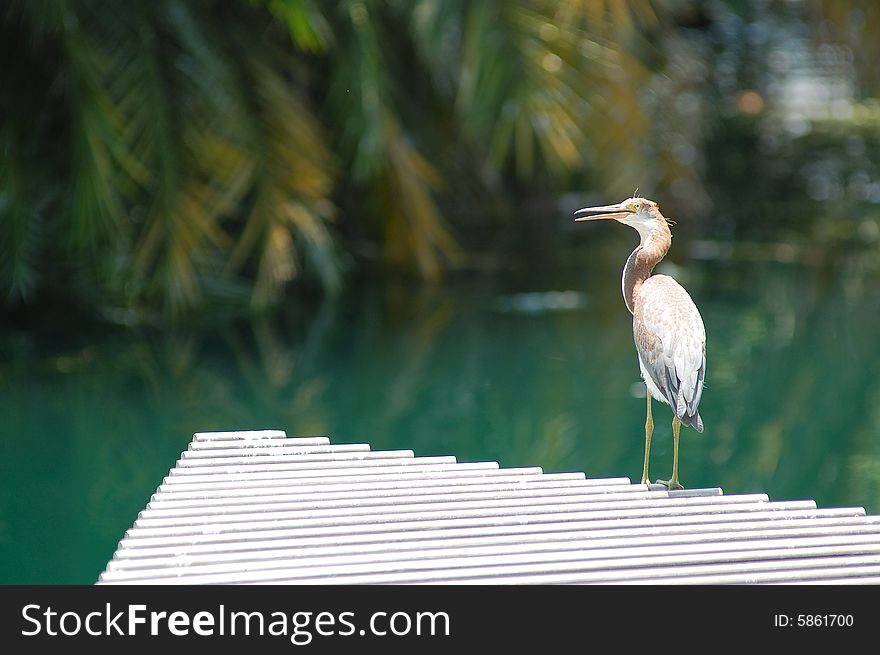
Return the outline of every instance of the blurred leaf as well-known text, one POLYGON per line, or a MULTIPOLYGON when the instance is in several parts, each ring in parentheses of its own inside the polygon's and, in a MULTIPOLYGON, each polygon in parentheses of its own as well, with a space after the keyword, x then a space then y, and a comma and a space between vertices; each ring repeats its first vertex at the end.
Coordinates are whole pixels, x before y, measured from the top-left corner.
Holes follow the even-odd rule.
POLYGON ((248 128, 252 146, 250 152, 260 155, 254 160, 256 196, 229 262, 233 270, 239 269, 249 257, 257 257, 257 273, 253 302, 260 307, 278 296, 284 285, 299 274, 301 264, 298 252, 302 250, 327 290, 336 291, 340 284, 340 271, 334 250, 334 244, 327 225, 334 209, 327 199, 333 184, 332 158, 325 145, 323 131, 301 98, 294 94, 273 69, 254 60, 246 70, 254 90, 254 111, 248 128))
POLYGON ((287 24, 291 38, 296 45, 304 51, 313 52, 322 52, 333 38, 330 26, 313 1, 309 0, 268 0, 266 4, 271 12, 283 20, 287 24))
POLYGON ((514 0, 503 2, 366 0, 134 1, 123 6, 108 0, 9 2, 0 19, 3 52, 28 62, 28 75, 11 70, 1 96, 16 109, 16 133, 28 132, 28 145, 7 162, 22 180, 5 194, 5 211, 11 218, 3 280, 20 297, 73 271, 79 286, 108 314, 140 312, 173 318, 247 294, 254 309, 277 304, 287 291, 314 286, 332 294, 341 287, 346 254, 354 243, 359 253, 375 252, 396 271, 434 282, 458 262, 469 233, 513 205, 509 196, 529 197, 588 180, 616 194, 653 183, 678 170, 670 159, 646 156, 656 144, 642 93, 651 81, 649 32, 663 26, 662 5, 648 0, 514 0), (48 223, 63 235, 63 247, 37 235, 48 223), (28 262, 55 259, 62 258, 46 277, 28 262), (39 129, 22 130, 32 114, 39 129), (339 206, 344 220, 333 224, 339 206))
POLYGON ((405 268, 412 260, 423 278, 430 280, 440 279, 445 259, 454 259, 458 253, 458 246, 445 228, 432 198, 432 192, 440 186, 440 177, 430 165, 401 135, 399 127, 391 116, 386 116, 385 124, 387 151, 387 163, 380 180, 387 224, 386 231, 386 240, 389 246, 388 257, 393 264, 405 268))
POLYGON ((0 130, 0 177, 3 181, 3 186, 0 190, 0 282, 8 300, 27 300, 38 283, 39 252, 45 229, 42 211, 46 203, 40 205, 28 203, 22 186, 27 180, 27 173, 22 170, 22 163, 18 156, 15 135, 8 130, 0 130))

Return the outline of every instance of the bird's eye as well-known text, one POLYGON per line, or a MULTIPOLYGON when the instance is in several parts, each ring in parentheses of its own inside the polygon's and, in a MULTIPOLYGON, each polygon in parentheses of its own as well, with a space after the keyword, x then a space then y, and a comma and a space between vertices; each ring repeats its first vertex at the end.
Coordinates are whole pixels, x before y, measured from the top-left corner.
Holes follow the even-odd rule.
POLYGON ((632 206, 635 211, 639 211, 640 210, 642 205, 641 204, 640 202, 637 202, 632 205, 632 206))

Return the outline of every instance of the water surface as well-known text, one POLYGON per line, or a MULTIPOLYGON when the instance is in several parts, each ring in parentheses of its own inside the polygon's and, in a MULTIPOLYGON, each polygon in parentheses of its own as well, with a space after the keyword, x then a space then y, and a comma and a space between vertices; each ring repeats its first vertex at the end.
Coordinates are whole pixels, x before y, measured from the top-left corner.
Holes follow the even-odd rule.
MULTIPOLYGON (((546 471, 584 471, 589 476, 641 476, 645 403, 632 341, 630 320, 619 292, 619 271, 631 245, 621 238, 576 263, 525 262, 508 275, 477 275, 432 288, 369 282, 314 312, 286 311, 270 317, 225 322, 207 328, 174 330, 122 329, 80 335, 61 345, 30 333, 10 330, 0 384, 0 463, 3 499, 0 509, 0 581, 7 583, 92 583, 124 534, 195 431, 279 428, 291 435, 328 435, 336 442, 365 442, 377 449, 413 449, 417 455, 456 455, 461 461, 494 460, 505 466, 541 465, 546 471)), ((880 298, 875 271, 855 256, 834 267, 765 250, 718 258, 718 248, 676 246, 701 257, 667 269, 689 288, 703 315, 708 335, 708 372, 701 410, 706 432, 682 431, 681 477, 686 487, 719 486, 727 493, 767 492, 774 500, 814 498, 822 506, 859 506, 880 514, 880 298)), ((671 465, 670 408, 656 404, 652 478, 668 478, 671 465)))

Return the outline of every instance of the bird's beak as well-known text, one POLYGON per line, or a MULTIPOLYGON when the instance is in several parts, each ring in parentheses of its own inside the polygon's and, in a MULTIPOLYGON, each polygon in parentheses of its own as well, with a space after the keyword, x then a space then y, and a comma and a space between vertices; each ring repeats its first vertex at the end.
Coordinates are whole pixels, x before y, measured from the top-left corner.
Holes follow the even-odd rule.
POLYGON ((617 219, 625 217, 631 213, 630 210, 621 203, 612 205, 592 207, 579 209, 573 213, 579 217, 574 220, 578 221, 583 221, 607 219, 617 219))

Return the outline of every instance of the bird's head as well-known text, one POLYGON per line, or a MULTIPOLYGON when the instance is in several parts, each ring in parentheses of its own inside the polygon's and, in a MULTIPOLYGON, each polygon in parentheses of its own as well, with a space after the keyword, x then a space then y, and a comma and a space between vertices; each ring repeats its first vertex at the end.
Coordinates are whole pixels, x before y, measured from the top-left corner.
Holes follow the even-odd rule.
POLYGON ((584 221, 608 219, 612 219, 636 229, 639 233, 643 242, 652 236, 657 230, 668 232, 667 221, 660 212, 657 203, 641 197, 633 197, 613 205, 582 208, 575 212, 576 221, 584 221))

